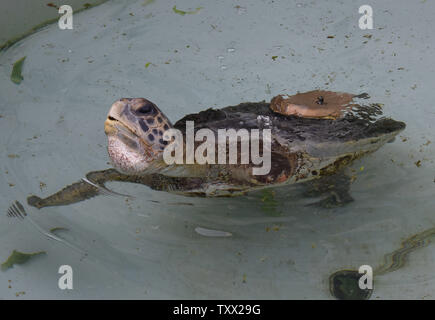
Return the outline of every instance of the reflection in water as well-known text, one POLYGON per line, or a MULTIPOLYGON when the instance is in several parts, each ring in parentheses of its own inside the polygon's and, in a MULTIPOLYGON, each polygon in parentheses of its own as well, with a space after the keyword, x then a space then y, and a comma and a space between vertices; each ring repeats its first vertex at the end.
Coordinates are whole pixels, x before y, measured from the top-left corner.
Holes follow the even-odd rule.
MULTIPOLYGON (((375 269, 373 272, 374 277, 383 275, 387 273, 393 272, 403 267, 408 260, 410 253, 418 249, 428 246, 432 241, 435 234, 435 228, 431 228, 408 238, 402 241, 400 248, 384 256, 384 263, 375 269)), ((363 290, 359 288, 358 282, 362 275, 354 270, 340 270, 331 275, 329 284, 331 294, 338 299, 349 300, 347 299, 358 300, 369 299, 373 290, 365 289, 363 290)))
POLYGON ((395 271, 404 266, 408 258, 409 253, 421 248, 425 247, 431 243, 435 234, 435 228, 431 228, 408 238, 401 243, 401 247, 389 254, 385 255, 385 260, 383 264, 374 270, 374 275, 382 275, 391 272, 395 271))
POLYGON ((32 219, 30 215, 28 215, 23 206, 19 201, 16 201, 9 207, 7 216, 11 218, 14 217, 20 220, 25 220, 29 222, 35 229, 49 239, 57 241, 79 252, 85 256, 88 254, 81 249, 69 242, 55 235, 54 233, 61 230, 68 230, 61 227, 57 227, 53 228, 48 232, 32 219))

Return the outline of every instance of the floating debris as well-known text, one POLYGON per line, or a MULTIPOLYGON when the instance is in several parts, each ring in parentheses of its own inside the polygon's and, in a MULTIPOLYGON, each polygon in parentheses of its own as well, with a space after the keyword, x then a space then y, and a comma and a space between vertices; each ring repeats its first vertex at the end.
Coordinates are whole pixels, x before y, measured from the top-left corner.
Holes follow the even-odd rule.
POLYGON ((42 254, 46 254, 46 252, 45 251, 41 251, 33 253, 23 253, 16 250, 13 250, 12 254, 9 257, 5 262, 1 264, 1 270, 4 271, 14 266, 14 264, 23 264, 25 263, 34 257, 42 254))
POLYGON ((265 231, 268 232, 272 230, 276 232, 280 230, 281 226, 282 225, 274 225, 271 227, 267 227, 266 226, 265 231))
POLYGON ((24 61, 26 58, 26 56, 23 57, 15 62, 13 66, 12 72, 10 77, 11 81, 17 84, 20 84, 23 79, 24 79, 21 73, 22 73, 22 68, 24 61))
POLYGON ((142 4, 142 6, 146 6, 153 3, 155 0, 145 0, 142 4))
POLYGON ((401 242, 401 247, 393 252, 389 253, 384 256, 384 263, 373 271, 373 274, 377 276, 392 272, 397 270, 403 267, 409 260, 409 254, 415 250, 423 248, 427 246, 433 242, 435 238, 435 228, 430 228, 414 235, 406 239, 401 242))
POLYGON ((174 13, 181 15, 183 15, 183 16, 187 14, 195 14, 199 12, 202 8, 203 7, 197 7, 195 10, 191 11, 185 11, 177 9, 175 5, 174 5, 172 9, 173 9, 174 13))
POLYGON ((19 158, 19 155, 17 154, 9 154, 8 157, 9 158, 13 159, 18 158, 19 158))
POLYGON ((59 9, 59 7, 53 3, 50 2, 50 3, 45 4, 49 7, 52 7, 58 9, 59 9))
POLYGON ((277 210, 278 204, 277 200, 275 200, 275 191, 266 189, 262 191, 262 199, 261 197, 262 204, 260 208, 264 213, 274 216, 276 216, 280 215, 279 211, 277 210))
POLYGON ((46 183, 40 181, 40 184, 39 184, 41 192, 42 192, 45 187, 46 189, 46 183))
POLYGON ((369 299, 372 293, 373 289, 360 289, 359 284, 359 280, 363 274, 359 274, 358 271, 350 270, 340 270, 331 275, 329 279, 330 285, 330 291, 333 296, 338 299, 343 300, 365 300, 369 299))
POLYGON ((232 233, 224 231, 209 229, 204 228, 200 227, 196 227, 195 230, 197 233, 203 236, 210 237, 231 237, 232 235, 232 233))
POLYGON ((55 227, 53 228, 52 228, 48 231, 51 231, 49 232, 55 234, 56 232, 63 231, 68 231, 69 229, 62 227, 55 227))
POLYGON ((183 205, 190 206, 194 206, 194 204, 189 202, 175 202, 171 203, 167 203, 170 205, 183 205))
POLYGON ((239 6, 241 5, 237 5, 233 8, 237 9, 237 14, 241 15, 246 13, 247 12, 247 8, 245 7, 239 6))

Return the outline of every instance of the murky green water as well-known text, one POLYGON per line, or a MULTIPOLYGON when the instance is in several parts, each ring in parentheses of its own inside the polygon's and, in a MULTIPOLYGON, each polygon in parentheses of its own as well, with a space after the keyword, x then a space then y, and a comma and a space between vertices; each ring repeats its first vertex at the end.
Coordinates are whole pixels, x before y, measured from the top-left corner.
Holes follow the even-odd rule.
MULTIPOLYGON (((432 2, 382 1, 373 4, 375 30, 358 29, 358 6, 349 2, 277 2, 185 1, 177 3, 159 0, 145 6, 142 1, 112 1, 74 16, 74 30, 63 30, 53 25, 27 38, 0 54, 0 210, 0 261, 5 261, 14 249, 24 252, 47 251, 45 255, 0 273, 0 298, 15 298, 18 291, 21 298, 196 298, 330 299, 329 276, 340 269, 355 269, 364 264, 377 268, 383 264, 384 256, 400 248, 403 240, 435 227, 434 172, 434 104, 435 40, 432 2), (368 92, 375 101, 384 103, 384 114, 407 123, 407 128, 396 141, 354 164, 358 179, 352 184, 353 203, 339 209, 323 209, 304 206, 311 200, 303 199, 300 191, 289 188, 276 189, 272 203, 260 191, 235 199, 204 199, 188 198, 150 190, 143 186, 111 183, 112 190, 133 195, 135 199, 102 196, 69 206, 38 209, 26 206, 27 212, 37 224, 46 230, 56 227, 69 228, 56 234, 81 250, 48 239, 28 222, 6 217, 6 210, 15 199, 23 203, 29 194, 47 196, 84 177, 88 171, 109 168, 103 124, 110 105, 119 97, 145 97, 154 102, 174 121, 188 113, 250 101, 269 100, 277 94, 311 90, 316 88, 357 93, 368 92), (74 289, 62 291, 58 289, 58 267, 67 264, 74 270, 74 289), (23 56, 27 56, 23 68, 23 81, 18 85, 10 81, 11 65, 23 56), (230 232, 230 237, 205 237, 194 230, 198 227, 230 232), (197 14, 178 15, 173 10, 174 3, 181 11, 202 8, 197 14)), ((397 270, 376 276, 372 299, 405 298, 434 298, 435 247, 427 236, 425 245, 409 251, 397 270)))

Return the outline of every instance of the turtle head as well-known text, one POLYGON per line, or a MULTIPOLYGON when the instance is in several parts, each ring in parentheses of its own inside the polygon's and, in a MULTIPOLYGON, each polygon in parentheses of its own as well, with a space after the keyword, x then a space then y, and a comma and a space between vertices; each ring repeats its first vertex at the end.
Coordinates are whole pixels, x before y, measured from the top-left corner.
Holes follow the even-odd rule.
POLYGON ((108 153, 115 168, 124 173, 131 174, 139 174, 148 168, 152 162, 162 157, 164 148, 168 142, 163 140, 163 133, 173 126, 169 120, 153 102, 143 98, 123 98, 118 100, 112 105, 105 122, 105 132, 108 138, 108 153))

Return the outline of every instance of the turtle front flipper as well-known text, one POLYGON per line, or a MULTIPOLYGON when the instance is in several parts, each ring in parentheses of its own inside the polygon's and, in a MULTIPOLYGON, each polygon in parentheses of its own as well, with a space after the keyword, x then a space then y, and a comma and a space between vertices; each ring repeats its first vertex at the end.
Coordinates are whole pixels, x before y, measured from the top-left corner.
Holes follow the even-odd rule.
POLYGON ((39 209, 44 207, 53 206, 60 206, 67 205, 86 200, 101 194, 107 194, 105 184, 111 181, 115 181, 135 183, 145 185, 154 190, 172 192, 180 191, 185 192, 193 191, 202 189, 206 179, 191 177, 170 177, 159 174, 141 175, 132 175, 120 173, 115 169, 108 169, 106 170, 89 172, 86 176, 87 181, 82 180, 67 186, 54 194, 46 198, 42 198, 32 195, 27 198, 28 204, 39 209))
POLYGON ((39 209, 44 207, 53 206, 58 206, 67 205, 82 201, 96 196, 101 194, 99 186, 104 187, 104 184, 109 181, 118 181, 133 182, 145 184, 150 184, 149 177, 140 177, 127 175, 120 173, 114 169, 108 169, 106 170, 90 172, 85 177, 94 184, 91 184, 83 180, 69 185, 52 195, 46 198, 41 198, 34 195, 28 197, 27 200, 28 204, 39 209))
POLYGON ((41 198, 37 196, 33 195, 29 196, 27 200, 28 205, 35 207, 39 209, 44 207, 53 206, 58 206, 71 204, 91 198, 99 194, 98 188, 84 181, 80 181, 73 184, 67 186, 61 190, 54 194, 46 198, 41 198))
POLYGON ((325 176, 315 180, 307 182, 306 185, 307 189, 304 194, 307 197, 323 197, 323 199, 317 202, 311 204, 308 206, 319 206, 325 208, 333 208, 342 206, 355 200, 350 196, 350 190, 351 178, 343 172, 338 173, 330 176, 325 176))

